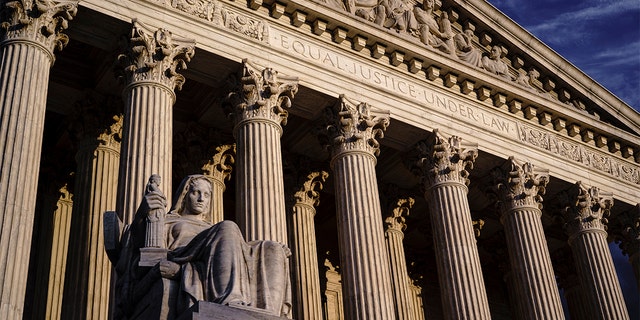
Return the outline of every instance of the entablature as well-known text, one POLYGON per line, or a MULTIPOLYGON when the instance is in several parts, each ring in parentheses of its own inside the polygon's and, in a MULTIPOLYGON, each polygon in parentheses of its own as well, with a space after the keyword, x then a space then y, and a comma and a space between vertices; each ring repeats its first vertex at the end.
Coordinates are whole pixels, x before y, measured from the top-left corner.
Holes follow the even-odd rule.
MULTIPOLYGON (((570 162, 569 168, 595 169, 604 177, 611 176, 636 186, 640 183, 640 138, 631 130, 623 130, 599 120, 594 115, 579 110, 556 99, 557 93, 545 95, 498 75, 492 75, 484 69, 470 65, 421 42, 412 35, 388 29, 362 19, 346 11, 340 11, 312 1, 264 2, 253 1, 245 2, 214 0, 121 0, 118 6, 95 0, 86 0, 80 4, 96 10, 114 10, 111 14, 123 20, 144 16, 160 27, 166 27, 178 34, 196 38, 202 49, 222 54, 233 60, 256 56, 265 63, 272 63, 291 75, 305 74, 300 83, 333 96, 348 91, 381 103, 384 108, 391 106, 393 118, 430 129, 448 122, 448 126, 469 126, 464 130, 472 137, 477 129, 485 141, 496 140, 502 143, 524 143, 532 155, 537 150, 552 155, 551 159, 570 162), (191 24, 183 23, 188 16, 192 18, 191 24), (229 47, 220 49, 220 43, 229 47), (309 79, 317 74, 319 79, 309 79), (503 136, 491 138, 497 133, 503 136)), ((493 43, 484 35, 474 42, 474 48, 487 50, 493 43)), ((451 17, 461 16, 452 7, 445 10, 451 17)), ((633 188, 625 197, 632 198, 639 190, 633 188)), ((508 72, 514 77, 516 72, 511 61, 508 72)), ((628 121, 629 127, 638 126, 638 122, 628 121)), ((470 25, 467 17, 464 23, 453 26, 470 25)), ((518 62, 520 69, 528 63, 518 62)), ((500 61, 509 61, 501 56, 500 61)))

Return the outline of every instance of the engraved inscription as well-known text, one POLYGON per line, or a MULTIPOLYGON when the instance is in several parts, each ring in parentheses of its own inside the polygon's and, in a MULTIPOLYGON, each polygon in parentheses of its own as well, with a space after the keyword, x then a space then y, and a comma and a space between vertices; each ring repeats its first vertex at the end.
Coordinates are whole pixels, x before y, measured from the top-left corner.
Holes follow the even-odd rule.
POLYGON ((431 109, 438 109, 439 111, 457 118, 462 118, 473 122, 492 131, 516 137, 516 127, 514 122, 495 116, 490 113, 442 93, 431 90, 417 83, 400 78, 375 67, 363 64, 333 51, 289 35, 272 32, 270 36, 270 43, 283 49, 295 56, 300 56, 308 60, 332 69, 337 72, 392 92, 398 93, 426 105, 431 109))

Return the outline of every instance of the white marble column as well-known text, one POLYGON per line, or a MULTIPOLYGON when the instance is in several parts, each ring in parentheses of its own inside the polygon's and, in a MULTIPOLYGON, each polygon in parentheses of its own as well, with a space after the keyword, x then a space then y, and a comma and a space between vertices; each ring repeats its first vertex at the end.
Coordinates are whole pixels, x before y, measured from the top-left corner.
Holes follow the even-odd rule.
POLYGON ((61 312, 63 305, 63 292, 65 279, 66 263, 72 215, 73 201, 73 195, 67 190, 66 185, 59 190, 60 197, 57 203, 57 207, 53 214, 53 218, 51 251, 47 292, 47 296, 45 314, 45 319, 61 319, 61 312))
POLYGON ((62 319, 109 319, 109 301, 111 281, 111 265, 104 248, 103 216, 105 211, 112 210, 116 205, 116 197, 120 156, 120 145, 123 115, 112 116, 111 120, 99 119, 109 127, 98 133, 100 126, 93 128, 85 128, 82 138, 79 143, 76 161, 78 166, 76 171, 74 213, 72 220, 70 241, 62 313, 62 319))
POLYGON ((570 319, 589 319, 588 308, 584 296, 584 290, 581 288, 579 279, 576 273, 575 265, 570 247, 568 245, 557 250, 553 255, 554 266, 558 277, 558 284, 563 289, 563 293, 566 303, 570 319))
POLYGON ((223 145, 216 148, 216 154, 202 167, 203 173, 212 183, 212 190, 210 210, 209 216, 206 219, 213 224, 223 221, 224 217, 223 194, 226 188, 225 181, 229 181, 233 167, 232 167, 235 161, 234 157, 236 152, 235 145, 223 145))
POLYGON ((596 187, 587 188, 582 182, 578 182, 562 196, 565 203, 563 213, 565 221, 565 230, 568 236, 581 286, 584 292, 588 313, 594 319, 630 319, 623 297, 618 278, 616 274, 607 241, 606 223, 610 208, 613 203, 612 193, 605 192, 596 187))
POLYGON ((60 0, 42 1, 4 1, 0 4, 3 14, 1 26, 4 30, 0 45, 0 147, 2 154, 0 158, 0 319, 22 319, 30 252, 29 250, 32 234, 37 186, 45 116, 47 92, 50 69, 55 59, 53 50, 62 50, 68 42, 68 37, 62 33, 77 11, 77 1, 60 0))
POLYGON ((398 199, 390 212, 386 217, 384 221, 385 225, 385 232, 386 246, 389 258, 391 272, 394 301, 396 308, 396 312, 395 319, 401 320, 406 319, 415 319, 415 314, 412 293, 410 289, 410 281, 408 275, 403 242, 405 228, 406 230, 405 216, 409 216, 409 211, 413 205, 415 200, 411 197, 398 199))
POLYGON ((286 109, 291 108, 291 101, 297 91, 297 78, 285 76, 270 68, 262 68, 244 59, 236 90, 230 94, 225 104, 228 112, 235 120, 234 134, 236 141, 237 154, 236 175, 237 179, 236 194, 236 206, 237 222, 247 241, 260 240, 272 240, 287 244, 286 216, 281 147, 282 126, 286 124, 288 113, 286 109))
POLYGON ((144 188, 151 174, 158 174, 163 180, 163 191, 169 204, 171 198, 173 113, 172 107, 176 100, 174 89, 180 90, 186 79, 177 72, 186 68, 186 63, 194 56, 195 40, 182 38, 165 29, 154 29, 134 20, 131 34, 126 52, 117 57, 122 71, 121 77, 126 86, 123 93, 125 111, 118 191, 117 211, 125 224, 130 223, 142 199, 144 188))
POLYGON ((295 303, 296 305, 294 319, 322 319, 322 310, 320 280, 317 255, 316 240, 314 217, 316 213, 315 207, 319 206, 320 192, 328 175, 325 171, 311 172, 293 196, 294 200, 291 216, 291 230, 292 270, 293 276, 292 283, 294 287, 295 303))
POLYGON ((331 164, 334 174, 340 253, 345 311, 345 319, 393 319, 395 315, 389 261, 385 246, 384 233, 381 218, 381 211, 375 167, 380 144, 377 139, 381 138, 389 123, 389 113, 373 111, 369 104, 352 102, 342 95, 335 107, 327 109, 325 131, 321 137, 331 150, 332 159, 331 164))
POLYGON ((446 139, 435 129, 430 137, 416 145, 417 154, 412 163, 412 169, 422 180, 429 207, 443 307, 443 311, 446 319, 490 319, 490 313, 473 227, 467 195, 468 191, 468 171, 477 156, 477 145, 464 144, 461 138, 454 136, 446 139))
POLYGON ((409 285, 411 293, 411 303, 413 307, 414 313, 414 318, 417 320, 421 320, 425 319, 424 308, 422 298, 423 300, 423 296, 422 287, 417 284, 411 279, 409 285))
POLYGON ((493 178, 494 192, 497 196, 501 214, 501 222, 504 226, 505 234, 516 295, 523 319, 564 319, 564 315, 541 219, 542 197, 549 179, 548 170, 543 170, 535 167, 530 163, 521 163, 511 156, 503 165, 490 171, 493 178))

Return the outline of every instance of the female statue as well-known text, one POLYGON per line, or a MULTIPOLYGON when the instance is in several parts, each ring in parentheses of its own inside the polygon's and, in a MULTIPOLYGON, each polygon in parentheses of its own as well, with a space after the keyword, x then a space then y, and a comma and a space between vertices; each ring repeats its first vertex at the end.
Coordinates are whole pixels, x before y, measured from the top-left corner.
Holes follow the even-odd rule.
POLYGON ((118 287, 121 308, 122 318, 138 318, 136 310, 148 308, 165 308, 170 315, 165 318, 178 317, 199 300, 223 304, 259 308, 278 316, 288 316, 291 306, 288 261, 289 249, 276 241, 259 241, 245 242, 237 225, 229 220, 212 225, 203 219, 211 203, 212 184, 204 175, 192 175, 185 178, 176 192, 176 197, 172 210, 165 216, 164 237, 167 256, 151 268, 140 266, 140 249, 144 242, 140 240, 145 238, 144 221, 148 212, 165 207, 165 197, 157 188, 148 190, 130 228, 123 235, 124 248, 119 260, 117 269, 127 281, 118 287), (146 287, 154 288, 154 284, 148 284, 158 280, 180 283, 166 286, 175 288, 164 290, 170 297, 157 300, 162 304, 175 304, 154 306, 146 296, 152 296, 153 292, 144 292, 146 287))

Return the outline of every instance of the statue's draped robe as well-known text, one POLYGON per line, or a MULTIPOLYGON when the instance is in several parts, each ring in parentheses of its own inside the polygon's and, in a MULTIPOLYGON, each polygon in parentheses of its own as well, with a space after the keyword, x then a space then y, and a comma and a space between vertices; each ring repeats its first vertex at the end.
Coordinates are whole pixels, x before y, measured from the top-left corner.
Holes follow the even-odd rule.
POLYGON ((235 223, 228 221, 223 221, 212 226, 204 221, 183 218, 176 214, 169 214, 166 219, 167 241, 169 250, 168 259, 181 265, 180 281, 181 287, 177 301, 177 315, 200 300, 224 304, 240 304, 268 310, 274 314, 285 316, 289 314, 291 306, 290 285, 288 266, 288 249, 278 242, 270 241, 261 241, 245 242, 239 229, 235 223))

